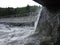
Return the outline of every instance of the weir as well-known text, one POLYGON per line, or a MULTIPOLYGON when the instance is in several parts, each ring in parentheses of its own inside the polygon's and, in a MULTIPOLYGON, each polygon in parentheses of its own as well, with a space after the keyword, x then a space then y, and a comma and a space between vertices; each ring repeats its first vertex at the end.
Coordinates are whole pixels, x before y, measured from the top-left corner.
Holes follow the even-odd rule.
POLYGON ((35 13, 34 12, 35 15, 28 16, 26 17, 16 18, 12 19, 14 18, 4 18, 0 19, 1 24, 0 25, 0 30, 1 28, 0 32, 1 34, 0 35, 0 45, 39 45, 40 41, 40 39, 39 35, 36 34, 38 33, 36 33, 39 20, 41 15, 40 16, 42 9, 43 8, 38 8, 37 12, 36 10, 37 14, 35 13), (35 23, 34 24, 34 26, 29 26, 33 24, 31 22, 35 23), (15 26, 17 25, 24 25, 22 26, 15 26), (13 26, 8 26, 10 25, 15 25, 13 26), (8 25, 6 24, 9 23, 8 25), (23 20, 22 21, 22 19, 23 19, 23 20), (1 32, 2 32, 3 33, 1 33, 1 32))
MULTIPOLYGON (((47 0, 34 0, 37 2, 43 5, 44 6, 40 8, 42 9, 38 8, 37 13, 38 11, 38 14, 34 13, 37 15, 33 16, 29 17, 31 16, 28 17, 24 17, 25 18, 24 19, 23 18, 22 16, 22 18, 8 18, 0 19, 0 22, 4 22, 0 24, 0 30, 1 28, 0 33, 0 45, 60 45, 59 41, 60 43, 60 30, 59 32, 60 28, 60 17, 59 19, 60 15, 60 10, 59 10, 55 7, 54 9, 53 5, 52 7, 48 5, 52 5, 51 4, 54 5, 54 4, 50 2, 53 0, 47 1, 49 0, 45 1, 47 0), (8 25, 2 24, 5 22, 11 23, 9 22, 13 23, 11 22, 15 23, 12 25, 16 24, 17 25, 16 23, 19 23, 17 24, 19 25, 20 22, 21 24, 20 25, 22 24, 24 25, 20 27, 20 26, 13 26, 11 27, 8 25), (34 23, 34 25, 33 23, 34 27, 30 26, 32 22, 34 23), (29 25, 29 26, 25 26, 25 25, 29 25), (19 19, 22 19, 24 20, 22 20, 19 19)), ((55 0, 53 1, 57 2, 55 0)))

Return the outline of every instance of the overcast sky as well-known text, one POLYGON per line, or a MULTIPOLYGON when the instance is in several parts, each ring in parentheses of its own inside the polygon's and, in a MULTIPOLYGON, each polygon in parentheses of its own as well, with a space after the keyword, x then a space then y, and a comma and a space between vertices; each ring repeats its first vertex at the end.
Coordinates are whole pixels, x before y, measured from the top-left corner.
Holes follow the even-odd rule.
POLYGON ((31 0, 0 0, 0 7, 15 7, 13 8, 20 7, 24 7, 28 4, 32 6, 33 5, 37 5, 37 6, 41 5, 31 0))

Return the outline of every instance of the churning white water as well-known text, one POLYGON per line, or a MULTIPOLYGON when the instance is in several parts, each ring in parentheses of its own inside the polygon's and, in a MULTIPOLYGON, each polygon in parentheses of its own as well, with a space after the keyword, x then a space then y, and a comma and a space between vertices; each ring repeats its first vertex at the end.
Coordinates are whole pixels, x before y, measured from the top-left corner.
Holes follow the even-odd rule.
POLYGON ((1 24, 0 25, 0 45, 35 45, 38 44, 39 40, 38 42, 37 38, 31 37, 30 36, 34 34, 35 31, 39 20, 40 14, 42 9, 40 9, 38 14, 37 17, 37 21, 36 19, 34 27, 28 26, 22 26, 24 27, 16 26, 10 27, 9 25, 1 24), (34 44, 34 43, 35 43, 36 44, 34 44))

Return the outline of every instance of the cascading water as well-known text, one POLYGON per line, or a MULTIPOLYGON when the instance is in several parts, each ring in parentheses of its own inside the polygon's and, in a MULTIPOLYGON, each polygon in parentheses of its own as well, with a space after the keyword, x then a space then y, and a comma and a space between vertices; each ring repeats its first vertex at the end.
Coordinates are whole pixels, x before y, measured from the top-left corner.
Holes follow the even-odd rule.
POLYGON ((26 27, 28 26, 24 27, 16 27, 18 26, 14 27, 9 27, 9 25, 1 24, 0 25, 0 45, 39 45, 39 41, 37 35, 36 37, 34 36, 33 38, 33 36, 35 33, 37 26, 40 16, 40 14, 42 10, 43 9, 39 9, 39 11, 37 15, 37 20, 34 22, 36 22, 34 26, 35 27, 29 27, 31 26, 26 27))
POLYGON ((43 8, 40 9, 36 12, 38 12, 36 20, 34 24, 34 27, 28 26, 22 26, 24 27, 17 26, 19 27, 15 26, 11 27, 8 25, 4 24, 0 24, 0 45, 54 45, 55 41, 56 42, 58 34, 57 36, 57 30, 60 20, 59 22, 59 17, 56 13, 56 15, 54 15, 47 10, 47 9, 43 7, 43 8))
POLYGON ((37 12, 39 12, 37 16, 37 20, 35 22, 35 28, 34 29, 36 30, 38 23, 39 19, 41 15, 40 16, 42 9, 42 8, 37 12))

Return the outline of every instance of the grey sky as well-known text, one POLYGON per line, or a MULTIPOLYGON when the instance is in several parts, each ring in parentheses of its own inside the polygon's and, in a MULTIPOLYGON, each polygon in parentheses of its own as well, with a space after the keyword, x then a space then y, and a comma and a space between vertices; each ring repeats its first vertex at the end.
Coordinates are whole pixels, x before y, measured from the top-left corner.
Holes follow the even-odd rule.
POLYGON ((0 0, 0 7, 15 7, 13 8, 19 7, 23 7, 27 5, 28 4, 32 6, 33 5, 37 5, 37 6, 41 5, 31 0, 0 0))

